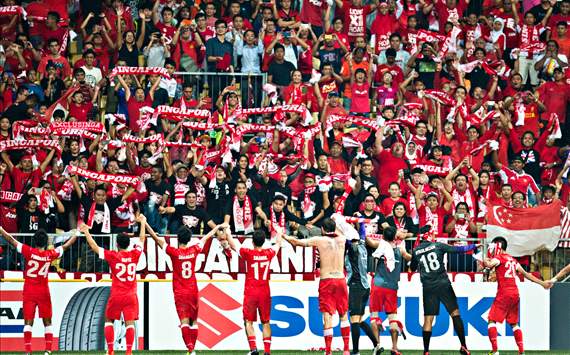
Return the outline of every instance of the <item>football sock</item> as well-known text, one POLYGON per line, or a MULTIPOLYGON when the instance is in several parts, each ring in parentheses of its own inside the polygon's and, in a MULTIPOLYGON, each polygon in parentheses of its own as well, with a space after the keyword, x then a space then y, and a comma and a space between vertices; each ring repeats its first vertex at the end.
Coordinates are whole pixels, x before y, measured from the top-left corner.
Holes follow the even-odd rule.
POLYGON ((105 323, 104 333, 107 345, 108 350, 110 353, 113 352, 114 348, 114 328, 113 323, 105 323))
POLYGON ((488 336, 491 343, 492 349, 493 352, 497 352, 498 350, 497 342, 498 332, 495 324, 489 324, 488 327, 488 336))
POLYGON ((52 351, 53 335, 53 331, 51 326, 46 326, 45 329, 45 350, 50 352, 52 351))
POLYGON ((462 346, 466 348, 467 348, 465 338, 465 334, 463 322, 460 316, 458 315, 452 317, 454 329, 457 334, 458 337, 462 346))
POLYGON ((187 349, 191 352, 194 350, 198 334, 198 326, 197 324, 193 326, 190 326, 189 331, 190 342, 191 348, 189 348, 187 349))
POLYGON ((126 339, 126 353, 128 354, 132 353, 133 343, 134 343, 135 333, 134 325, 128 325, 126 328, 125 341, 126 339))
POLYGON ((28 325, 25 325, 23 330, 24 338, 24 342, 25 352, 30 353, 31 353, 32 349, 31 343, 32 335, 32 326, 28 325))
POLYGON ((359 348, 360 328, 360 323, 351 323, 350 330, 351 328, 352 345, 352 349, 354 353, 358 353, 359 352, 359 348))
POLYGON ((428 352, 429 350, 430 339, 431 337, 432 332, 430 331, 425 331, 425 329, 422 333, 424 348, 424 352, 428 352))
POLYGON ((359 323, 360 328, 361 328, 370 339, 375 347, 376 347, 378 343, 375 337, 371 327, 369 324, 363 321, 359 323))
POLYGON ((332 342, 333 332, 332 328, 326 328, 323 333, 325 341, 325 351, 326 353, 330 353, 331 351, 331 346, 332 342))
POLYGON ((256 339, 255 335, 251 336, 248 336, 248 341, 250 350, 253 351, 257 349, 256 343, 256 339))
POLYGON ((519 350, 519 353, 524 353, 523 338, 522 330, 517 326, 515 326, 511 329, 513 329, 513 332, 515 340, 519 350))
POLYGON ((343 350, 346 351, 350 350, 349 349, 350 333, 350 322, 347 320, 340 322, 341 332, 341 333, 343 340, 344 346, 343 350))
POLYGON ((180 327, 182 335, 182 337, 188 351, 191 352, 193 349, 191 342, 190 328, 189 324, 181 324, 180 327))
POLYGON ((270 354, 271 348, 271 337, 265 337, 263 338, 264 348, 264 353, 269 354, 270 354))

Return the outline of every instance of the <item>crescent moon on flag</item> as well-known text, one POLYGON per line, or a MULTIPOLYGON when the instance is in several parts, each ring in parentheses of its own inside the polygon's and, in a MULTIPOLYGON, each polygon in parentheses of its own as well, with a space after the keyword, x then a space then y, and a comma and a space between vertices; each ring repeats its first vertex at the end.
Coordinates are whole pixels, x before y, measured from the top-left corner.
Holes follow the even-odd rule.
POLYGON ((493 209, 493 214, 495 218, 500 225, 503 225, 503 223, 499 216, 498 217, 497 210, 502 206, 494 206, 493 209))

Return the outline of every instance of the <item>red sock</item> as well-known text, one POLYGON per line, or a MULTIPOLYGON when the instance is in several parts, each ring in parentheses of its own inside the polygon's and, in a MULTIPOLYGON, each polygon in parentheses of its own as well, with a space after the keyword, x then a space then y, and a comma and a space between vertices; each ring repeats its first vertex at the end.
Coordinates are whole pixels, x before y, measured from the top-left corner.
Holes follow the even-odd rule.
POLYGON ((271 337, 265 337, 263 338, 264 346, 264 351, 266 354, 270 354, 271 350, 271 337))
POLYGON ((344 347, 343 351, 347 351, 349 350, 350 330, 350 323, 347 319, 347 321, 341 321, 340 323, 341 329, 341 333, 343 340, 344 347))
POLYGON ((333 335, 333 331, 332 328, 326 328, 323 333, 325 341, 325 353, 328 354, 331 352, 331 347, 333 335))
POLYGON ((191 352, 193 349, 190 332, 190 326, 187 324, 183 324, 180 326, 183 340, 187 348, 187 350, 191 352))
POLYGON ((194 350, 198 334, 198 327, 196 324, 195 326, 191 326, 189 330, 190 337, 191 349, 190 348, 188 349, 192 352, 194 350))
POLYGON ((105 323, 105 325, 104 332, 108 350, 109 353, 112 353, 114 348, 114 328, 113 323, 105 323))
POLYGON ((253 351, 257 349, 256 343, 256 339, 255 335, 253 336, 248 336, 248 340, 250 351, 253 351))
POLYGON ((523 336, 522 331, 518 326, 514 326, 513 329, 514 337, 519 350, 519 353, 523 353, 524 351, 523 340, 523 336))
POLYGON ((135 336, 135 332, 134 325, 130 325, 126 327, 125 341, 126 339, 126 353, 131 355, 133 346, 135 336))
POLYGON ((52 348, 53 338, 53 331, 51 326, 46 326, 45 329, 45 350, 51 352, 52 348))
POLYGON ((376 324, 379 332, 380 333, 384 331, 383 322, 381 318, 379 317, 375 319, 376 324))
POLYGON ((489 324, 488 327, 488 336, 492 346, 492 350, 493 352, 497 352, 498 350, 497 342, 498 332, 495 324, 489 324))
POLYGON ((30 353, 31 353, 32 349, 31 343, 32 335, 32 326, 28 325, 26 325, 25 324, 23 333, 24 335, 24 342, 25 352, 30 353))

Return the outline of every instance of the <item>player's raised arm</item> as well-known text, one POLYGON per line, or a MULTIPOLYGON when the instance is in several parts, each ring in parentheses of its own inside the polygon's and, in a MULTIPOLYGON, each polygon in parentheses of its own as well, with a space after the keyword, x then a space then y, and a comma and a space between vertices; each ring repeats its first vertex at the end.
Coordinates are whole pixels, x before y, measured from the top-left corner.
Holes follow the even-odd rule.
POLYGON ((70 239, 69 239, 61 246, 63 250, 64 251, 68 250, 76 241, 77 239, 78 231, 74 232, 70 239))
POLYGON ((203 247, 207 241, 215 235, 219 229, 228 227, 230 226, 224 223, 223 223, 218 225, 217 225, 209 232, 199 240, 200 246, 200 247, 204 248, 203 247))
POLYGON ((144 244, 146 237, 146 229, 147 221, 145 216, 142 213, 137 216, 136 220, 140 225, 139 236, 139 240, 142 246, 144 244))
POLYGON ((531 281, 540 285, 545 289, 548 289, 552 287, 552 284, 548 282, 539 279, 530 273, 526 272, 520 265, 521 264, 517 264, 517 269, 516 267, 517 272, 523 275, 523 277, 531 281))
POLYGON ((272 228, 274 228, 276 232, 276 237, 275 244, 271 247, 276 251, 274 252, 278 252, 282 245, 282 240, 284 236, 284 229, 278 226, 276 226, 272 228))
POLYGON ((151 237, 159 247, 159 248, 163 249, 166 242, 165 242, 164 238, 159 237, 156 233, 148 223, 149 222, 145 222, 145 225, 147 230, 151 237))
POLYGON ((100 249, 98 245, 90 233, 90 227, 86 224, 82 224, 80 227, 80 231, 84 234, 88 244, 93 251, 98 255, 99 255, 100 249))
POLYGON ((485 258, 483 262, 484 266, 487 268, 491 269, 499 265, 500 263, 501 262, 497 259, 493 259, 485 258))
POLYGON ((318 242, 324 237, 313 237, 306 239, 304 239, 300 240, 292 236, 284 235, 283 234, 283 238, 292 245, 294 246, 309 247, 314 247, 318 246, 318 242))
POLYGON ((561 270, 557 273, 555 277, 550 280, 546 281, 551 284, 552 284, 562 279, 566 275, 569 273, 570 273, 570 264, 568 264, 561 270))
POLYGON ((7 232, 0 226, 0 233, 5 240, 11 245, 15 248, 16 248, 19 242, 10 234, 7 232))

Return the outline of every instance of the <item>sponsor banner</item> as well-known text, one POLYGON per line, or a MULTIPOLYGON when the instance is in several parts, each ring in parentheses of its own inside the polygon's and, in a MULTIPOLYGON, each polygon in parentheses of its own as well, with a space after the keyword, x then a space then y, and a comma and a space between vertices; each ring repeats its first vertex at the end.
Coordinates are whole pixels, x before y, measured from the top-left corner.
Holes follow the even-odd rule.
MULTIPOLYGON (((272 331, 272 350, 304 350, 324 347, 322 320, 318 307, 318 281, 292 282, 271 281, 272 305, 271 321, 272 331)), ((248 350, 248 345, 243 328, 242 312, 243 282, 199 282, 200 295, 198 324, 199 328, 197 350, 248 350)), ((457 281, 454 286, 458 299, 459 309, 464 321, 468 347, 474 350, 488 350, 490 346, 487 334, 487 316, 496 292, 496 283, 457 281)), ((178 327, 179 323, 174 304, 171 284, 163 283, 150 283, 149 344, 150 350, 175 349, 184 350, 184 345, 178 327)), ((530 350, 549 350, 549 292, 530 282, 521 282, 519 286, 521 296, 520 313, 520 325, 525 335, 525 349, 530 350)), ((422 332, 423 313, 421 289, 418 275, 414 275, 411 281, 400 282, 398 317, 404 325, 408 340, 400 339, 398 343, 401 349, 423 349, 422 332)), ((454 349, 460 346, 454 333, 451 319, 442 305, 441 314, 435 318, 431 343, 432 350, 454 349)), ((511 327, 500 324, 499 329, 499 343, 502 350, 517 350, 511 327)), ((343 348, 337 316, 335 322, 333 348, 343 348)), ((372 343, 362 334, 360 349, 372 349, 372 343)), ((381 344, 391 344, 389 334, 386 330, 382 335, 381 344)), ((261 331, 256 326, 258 347, 262 344, 261 331)), ((384 328, 389 330, 386 314, 379 314, 384 321, 384 328)))
MULTIPOLYGON (((24 322, 22 304, 23 282, 2 282, 0 289, 0 350, 5 351, 22 351, 24 346, 23 339, 23 332, 24 322)), ((49 284, 52 303, 52 325, 54 337, 53 344, 53 350, 58 350, 59 342, 59 336, 65 310, 73 296, 81 290, 92 287, 111 286, 110 282, 93 283, 89 282, 54 282, 49 284)), ((44 327, 36 310, 36 318, 32 332, 32 349, 38 351, 45 347, 44 332, 44 327)), ((139 338, 139 349, 143 342, 141 338, 144 319, 144 315, 142 311, 143 299, 143 284, 139 282, 137 291, 140 305, 139 319, 137 323, 137 334, 139 338)), ((81 326, 81 322, 74 319, 68 319, 67 327, 81 326)), ((102 304, 93 312, 104 314, 106 304, 102 304)), ((76 344, 80 344, 80 339, 69 339, 76 344)), ((74 336, 81 337, 82 331, 76 331, 74 336)), ((115 344, 124 350, 124 342, 115 344)), ((103 336, 102 326, 98 331, 103 336)), ((78 320, 82 315, 76 314, 78 320)))

